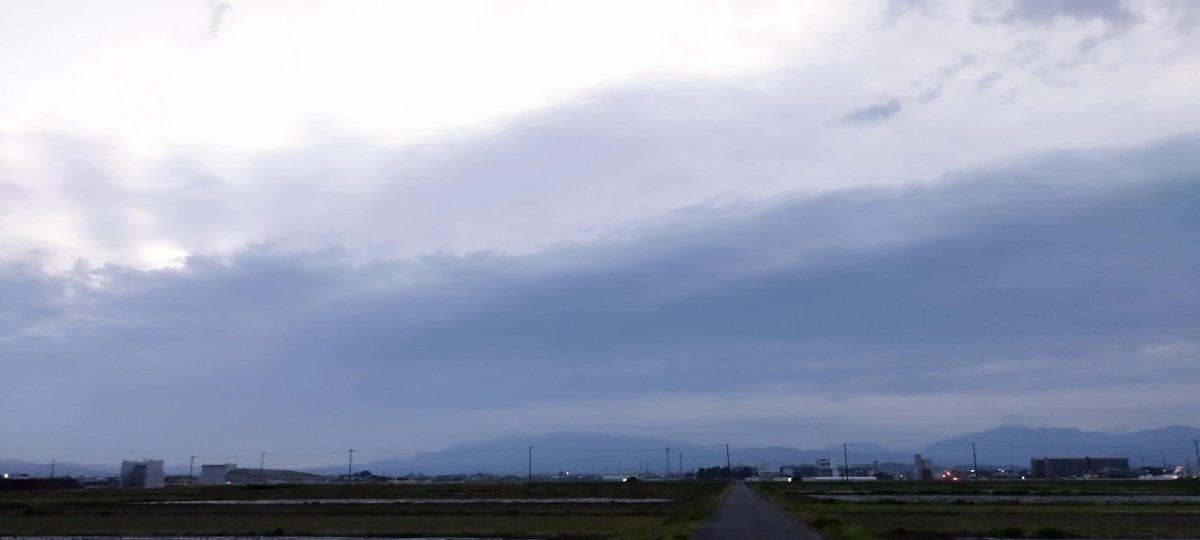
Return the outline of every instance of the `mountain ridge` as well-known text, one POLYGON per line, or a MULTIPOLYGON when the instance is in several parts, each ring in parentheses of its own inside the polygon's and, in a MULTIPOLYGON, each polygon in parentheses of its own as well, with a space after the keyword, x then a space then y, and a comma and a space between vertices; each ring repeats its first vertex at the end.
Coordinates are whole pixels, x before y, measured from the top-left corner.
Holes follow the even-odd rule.
MULTIPOLYGON (((800 449, 782 445, 754 446, 694 443, 650 437, 578 432, 558 432, 535 436, 516 436, 458 443, 437 451, 356 463, 354 469, 392 476, 484 473, 517 476, 563 473, 605 475, 677 473, 703 467, 742 465, 771 468, 812 463, 819 458, 831 459, 835 464, 912 463, 914 453, 935 461, 935 466, 997 466, 1024 468, 1036 457, 1127 457, 1134 468, 1144 465, 1194 465, 1200 461, 1200 428, 1178 425, 1114 434, 1063 427, 1033 427, 1006 425, 947 438, 918 448, 888 448, 870 443, 850 443, 814 449, 800 449)), ((58 461, 55 466, 56 476, 99 476, 115 474, 120 465, 92 465, 58 461)), ((50 463, 0 459, 0 473, 48 476, 50 463)), ((345 474, 345 464, 300 468, 296 470, 321 474, 345 474)), ((167 464, 168 474, 187 474, 188 466, 167 464)))

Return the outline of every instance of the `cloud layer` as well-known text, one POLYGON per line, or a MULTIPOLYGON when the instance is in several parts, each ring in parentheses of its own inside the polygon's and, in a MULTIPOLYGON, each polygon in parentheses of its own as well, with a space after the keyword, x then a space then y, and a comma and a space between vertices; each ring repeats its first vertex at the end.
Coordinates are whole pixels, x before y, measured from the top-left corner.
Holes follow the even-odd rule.
MULTIPOLYGON (((1200 268, 1196 249, 1200 137, 1186 136, 1130 150, 1110 149, 1051 154, 991 169, 958 173, 931 184, 871 188, 688 209, 632 233, 517 256, 498 253, 357 261, 335 245, 315 251, 260 244, 223 257, 191 256, 182 269, 148 271, 116 266, 81 268, 67 275, 50 274, 31 264, 4 267, 1 351, 8 367, 2 390, 5 429, 42 434, 62 445, 79 436, 147 444, 146 430, 171 435, 153 444, 179 452, 210 444, 214 455, 278 445, 299 451, 314 444, 301 422, 337 441, 364 441, 378 448, 541 430, 606 429, 702 440, 716 432, 740 442, 768 424, 825 429, 821 443, 850 439, 889 442, 914 415, 953 417, 947 427, 905 427, 922 434, 956 432, 955 423, 994 424, 1029 411, 1029 398, 1060 409, 1055 422, 1106 429, 1152 416, 1157 423, 1184 422, 1192 415, 1190 367, 1199 348, 1200 298, 1191 283, 1200 268), (981 397, 988 405, 975 411, 958 410, 960 402, 981 397), (1148 395, 1113 407, 1113 395, 1142 395, 1148 395)), ((135 449, 108 442, 114 454, 135 449)))
POLYGON ((276 465, 305 464, 342 449, 424 451, 472 439, 563 431, 602 431, 719 444, 910 444, 1008 422, 1121 430, 1193 421, 1200 298, 1196 290, 1200 123, 1200 9, 1188 2, 1083 2, 693 3, 470 3, 198 2, 187 8, 131 1, 125 5, 77 5, 81 17, 65 20, 50 3, 0 5, 0 152, 0 425, 7 458, 100 460, 275 455, 276 465))
POLYGON ((231 252, 256 241, 319 245, 335 239, 353 249, 407 256, 495 249, 515 253, 613 232, 691 205, 857 186, 914 182, 1028 152, 1142 143, 1200 126, 1198 33, 1187 30, 1197 11, 1186 4, 1061 2, 880 4, 851 9, 817 5, 797 13, 769 3, 722 21, 723 9, 697 10, 683 19, 665 7, 664 20, 622 16, 628 8, 593 6, 546 20, 528 19, 533 6, 505 14, 526 29, 521 40, 464 41, 462 56, 447 56, 446 36, 427 38, 427 61, 411 64, 386 52, 415 50, 413 44, 386 41, 406 33, 385 27, 464 18, 462 32, 483 24, 492 37, 484 12, 409 6, 423 15, 387 7, 331 13, 337 6, 316 2, 311 14, 283 17, 267 2, 232 6, 224 12, 221 37, 192 43, 170 33, 193 23, 206 36, 212 7, 177 13, 151 8, 135 16, 116 8, 92 14, 100 27, 125 25, 137 30, 127 41, 106 42, 80 30, 77 39, 48 43, 37 27, 71 36, 66 20, 38 10, 11 12, 13 50, 43 50, 38 70, 0 51, 8 100, 0 106, 0 259, 24 258, 32 249, 52 268, 69 268, 79 259, 152 268, 177 264, 180 256, 231 252), (590 16, 617 25, 647 25, 638 40, 604 49, 586 33, 561 41, 561 53, 532 54, 529 48, 561 34, 560 27, 590 16), (139 95, 130 81, 159 81, 143 107, 102 95, 139 95), (354 22, 370 19, 369 29, 334 40, 354 22), (461 72, 426 64, 440 58, 461 72), (308 19, 328 14, 324 27, 308 19), (579 61, 567 70, 562 55, 579 61), (87 95, 63 93, 86 86, 87 95), (398 63, 395 72, 376 67, 398 63))

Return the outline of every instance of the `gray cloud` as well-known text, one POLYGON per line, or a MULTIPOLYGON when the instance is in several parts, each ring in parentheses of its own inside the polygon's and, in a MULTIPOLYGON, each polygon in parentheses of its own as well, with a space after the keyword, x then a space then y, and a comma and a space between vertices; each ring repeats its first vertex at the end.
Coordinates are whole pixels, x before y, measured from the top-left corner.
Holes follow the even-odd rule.
MULTIPOLYGON (((930 396, 956 387, 988 387, 994 408, 1020 407, 1004 394, 1155 383, 1153 366, 1172 366, 1187 359, 1200 326, 1200 296, 1193 284, 1200 260, 1191 243, 1200 231, 1197 155, 1200 137, 1189 136, 1131 150, 1100 150, 1050 154, 992 170, 964 172, 924 186, 871 188, 694 209, 638 230, 524 256, 490 253, 351 263, 338 247, 316 252, 262 244, 225 257, 193 256, 183 270, 149 272, 108 265, 55 277, 28 263, 0 268, 0 353, 7 365, 0 389, 0 428, 22 432, 41 424, 58 426, 45 439, 56 444, 101 432, 124 444, 175 445, 175 452, 229 452, 228 445, 296 448, 315 430, 334 438, 361 437, 364 429, 390 422, 417 430, 428 418, 457 417, 457 425, 437 427, 464 441, 485 427, 470 423, 473 414, 548 404, 624 402, 699 392, 735 400, 761 393, 765 381, 794 393, 840 399, 893 395, 930 396), (146 431, 170 434, 174 442, 144 440, 146 431), (305 417, 301 431, 287 427, 305 417)), ((544 412, 538 421, 572 426, 570 417, 544 412)), ((700 437, 699 433, 677 426, 676 438, 700 437)), ((705 430, 736 429, 730 425, 702 422, 705 430)))
POLYGON ((209 36, 214 39, 218 37, 220 27, 225 11, 231 7, 228 3, 222 2, 218 0, 209 0, 210 17, 209 36))
POLYGON ((1011 8, 1002 15, 1000 19, 1004 23, 1023 22, 1035 24, 1048 24, 1059 18, 1070 18, 1078 20, 1102 20, 1116 28, 1125 28, 1141 21, 1140 17, 1126 8, 1120 0, 1015 0, 1011 8))
POLYGON ((988 90, 993 85, 1003 77, 999 72, 991 72, 977 79, 976 86, 979 90, 984 91, 988 90))
POLYGON ((899 18, 912 11, 922 11, 927 9, 929 2, 922 0, 887 0, 884 4, 886 8, 884 15, 884 19, 890 22, 894 22, 899 18))
POLYGON ((1173 0, 1165 3, 1169 10, 1170 15, 1174 20, 1174 29, 1176 33, 1183 35, 1188 35, 1193 34, 1200 25, 1200 6, 1193 2, 1186 0, 1173 0))
MULTIPOLYGON (((841 121, 848 124, 877 122, 893 117, 901 111, 902 107, 899 99, 893 99, 886 102, 880 103, 856 110, 849 113, 842 117, 841 121)), ((941 95, 939 90, 936 95, 941 95)))
POLYGON ((1086 53, 1102 42, 1118 36, 1144 20, 1140 15, 1130 10, 1119 0, 1016 0, 1011 7, 998 18, 998 22, 1005 24, 1023 23, 1037 25, 1048 25, 1057 20, 1068 19, 1084 22, 1099 20, 1107 24, 1107 30, 1101 34, 1086 37, 1078 43, 1078 51, 1086 53))

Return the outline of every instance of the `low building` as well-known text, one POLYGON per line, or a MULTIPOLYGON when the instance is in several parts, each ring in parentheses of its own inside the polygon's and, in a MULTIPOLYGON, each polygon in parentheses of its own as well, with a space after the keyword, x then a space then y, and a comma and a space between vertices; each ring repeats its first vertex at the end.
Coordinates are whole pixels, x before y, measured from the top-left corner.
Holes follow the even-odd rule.
POLYGON ((236 463, 226 463, 224 464, 206 464, 201 466, 201 473, 197 481, 198 485, 225 485, 228 481, 228 474, 237 469, 236 463))
POLYGON ((1045 457, 1041 459, 1031 459, 1031 474, 1033 478, 1040 479, 1071 478, 1099 478, 1126 475, 1130 470, 1128 458, 1094 458, 1090 457, 1074 458, 1053 458, 1045 457))
POLYGON ((163 460, 145 460, 140 462, 134 461, 122 461, 120 480, 120 488, 163 488, 165 483, 165 475, 163 467, 163 460))
POLYGON ((818 458, 813 465, 796 465, 780 467, 780 475, 793 478, 835 478, 840 476, 840 472, 833 464, 829 458, 818 458))

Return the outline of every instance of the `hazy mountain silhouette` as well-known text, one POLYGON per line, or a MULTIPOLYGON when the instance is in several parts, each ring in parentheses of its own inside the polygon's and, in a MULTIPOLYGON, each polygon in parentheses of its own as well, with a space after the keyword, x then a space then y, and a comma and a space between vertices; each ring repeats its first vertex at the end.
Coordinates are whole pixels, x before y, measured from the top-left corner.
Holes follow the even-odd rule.
POLYGON ((1140 467, 1143 461, 1148 465, 1196 463, 1194 440, 1200 439, 1200 428, 1174 425, 1156 429, 1118 434, 1084 431, 1074 428, 1034 428, 1019 426, 1005 426, 942 440, 918 450, 926 457, 933 458, 936 463, 953 464, 968 464, 972 463, 971 446, 974 442, 979 465, 1005 465, 1011 463, 1018 467, 1028 467, 1030 457, 1128 457, 1133 467, 1140 467))
MULTIPOLYGON (((820 449, 730 446, 728 457, 731 464, 776 469, 780 466, 810 464, 823 457, 839 465, 848 460, 850 464, 891 463, 893 469, 907 470, 915 452, 934 460, 935 467, 972 466, 972 442, 980 466, 1028 468, 1030 457, 1128 457, 1132 466, 1196 464, 1197 460, 1194 441, 1200 440, 1200 428, 1174 425, 1155 429, 1117 434, 1084 431, 1074 428, 1040 428, 1005 426, 946 439, 915 449, 887 449, 870 443, 848 443, 844 453, 841 444, 820 449)), ((669 468, 672 474, 702 468, 726 465, 725 444, 700 444, 655 438, 582 433, 557 433, 533 437, 514 437, 462 443, 434 452, 355 463, 354 470, 386 475, 480 473, 525 476, 531 467, 535 475, 560 473, 608 475, 644 473, 660 474, 669 468)), ((55 467, 55 476, 102 476, 115 474, 120 464, 92 465, 58 461, 55 467)), ((49 462, 0 461, 0 472, 44 477, 49 475, 49 462)), ((346 464, 300 469, 318 474, 346 474, 346 464)), ((167 463, 168 474, 187 474, 187 464, 167 463)))
MULTIPOLYGON (((402 475, 411 473, 430 474, 472 473, 483 472, 495 474, 524 476, 529 472, 531 451, 533 474, 549 474, 561 472, 573 472, 577 474, 633 474, 646 470, 661 472, 666 468, 667 448, 671 448, 671 468, 677 470, 678 452, 694 455, 705 454, 706 460, 717 453, 714 448, 697 449, 695 444, 655 438, 582 433, 557 433, 533 437, 514 437, 458 444, 437 452, 424 453, 405 458, 401 457, 378 460, 361 465, 377 474, 402 475)), ((724 447, 720 446, 721 464, 724 464, 724 447)))
MULTIPOLYGON (((90 464, 84 464, 60 461, 53 464, 53 473, 55 477, 64 477, 69 476, 73 477, 96 476, 102 477, 116 474, 120 468, 120 463, 108 465, 90 464)), ((14 460, 0 460, 0 473, 15 475, 24 474, 34 478, 49 477, 51 473, 51 462, 33 462, 14 460)))
MULTIPOLYGON (((1200 439, 1200 428, 1176 426, 1119 434, 1088 432, 1073 428, 1034 428, 1018 426, 1003 426, 997 428, 942 440, 918 449, 887 449, 870 443, 849 443, 844 450, 841 445, 818 449, 731 446, 729 455, 730 463, 773 469, 787 465, 810 464, 825 457, 840 465, 847 460, 852 465, 876 462, 908 465, 916 452, 934 460, 938 467, 967 466, 974 463, 970 443, 974 443, 979 466, 1006 466, 1010 463, 1018 468, 1027 468, 1031 457, 1116 456, 1129 457, 1132 466, 1148 465, 1196 463, 1191 440, 1200 439)), ((573 471, 577 473, 608 474, 643 472, 660 473, 668 466, 666 448, 670 448, 670 471, 677 474, 682 457, 683 470, 726 465, 725 445, 706 445, 652 438, 579 433, 559 433, 539 437, 509 438, 459 444, 438 452, 372 462, 362 465, 377 473, 400 474, 415 473, 436 474, 486 472, 501 474, 525 475, 529 467, 529 446, 533 447, 533 474, 573 471)))

